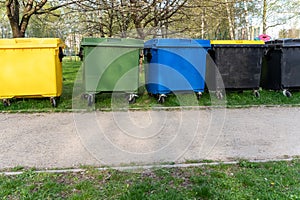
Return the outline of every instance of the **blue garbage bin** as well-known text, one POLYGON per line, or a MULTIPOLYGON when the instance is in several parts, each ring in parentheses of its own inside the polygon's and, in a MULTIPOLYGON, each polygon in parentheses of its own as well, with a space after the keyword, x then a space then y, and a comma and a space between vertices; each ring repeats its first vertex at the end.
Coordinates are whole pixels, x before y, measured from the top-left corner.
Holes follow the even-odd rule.
POLYGON ((205 84, 206 58, 207 52, 211 46, 209 40, 203 40, 181 39, 175 38, 177 39, 153 39, 146 41, 144 46, 145 64, 145 78, 146 88, 149 94, 157 95, 159 103, 163 103, 167 94, 174 92, 196 92, 198 100, 200 98, 204 90, 205 84))

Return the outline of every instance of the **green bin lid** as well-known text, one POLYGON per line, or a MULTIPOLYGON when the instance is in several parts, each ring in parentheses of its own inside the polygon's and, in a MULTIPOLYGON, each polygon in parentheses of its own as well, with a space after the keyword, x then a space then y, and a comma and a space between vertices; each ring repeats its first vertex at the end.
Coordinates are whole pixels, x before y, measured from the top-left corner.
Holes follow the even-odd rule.
POLYGON ((126 47, 139 48, 143 48, 144 43, 143 40, 128 38, 83 38, 81 42, 81 46, 90 46, 109 47, 126 47))

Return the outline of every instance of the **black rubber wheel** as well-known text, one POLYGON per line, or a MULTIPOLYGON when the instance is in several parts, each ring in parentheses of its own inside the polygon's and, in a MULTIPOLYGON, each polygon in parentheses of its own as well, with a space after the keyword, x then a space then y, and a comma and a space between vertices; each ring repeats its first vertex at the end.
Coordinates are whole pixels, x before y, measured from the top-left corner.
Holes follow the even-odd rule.
POLYGON ((292 96, 291 92, 287 91, 286 92, 286 97, 290 98, 292 96))
POLYGON ((87 98, 88 102, 88 106, 91 107, 94 103, 94 97, 95 99, 94 95, 90 94, 90 96, 89 94, 87 98))
POLYGON ((3 102, 3 106, 6 107, 10 106, 10 101, 8 99, 4 99, 3 102))
POLYGON ((160 104, 164 104, 165 102, 165 98, 166 97, 162 96, 158 99, 158 101, 160 104))
POLYGON ((292 93, 285 89, 283 91, 283 95, 289 98, 292 96, 292 93))
POLYGON ((222 92, 217 92, 216 95, 218 99, 222 100, 223 99, 223 95, 222 92))
POLYGON ((255 90, 254 95, 256 98, 260 98, 260 94, 257 90, 256 92, 255 90))
POLYGON ((57 107, 57 103, 56 98, 52 97, 50 98, 50 102, 52 106, 53 107, 57 107))
POLYGON ((202 96, 202 93, 197 93, 196 96, 197 96, 197 100, 200 100, 202 96))
POLYGON ((132 97, 132 98, 128 100, 129 104, 134 104, 136 102, 136 98, 134 97, 132 97))

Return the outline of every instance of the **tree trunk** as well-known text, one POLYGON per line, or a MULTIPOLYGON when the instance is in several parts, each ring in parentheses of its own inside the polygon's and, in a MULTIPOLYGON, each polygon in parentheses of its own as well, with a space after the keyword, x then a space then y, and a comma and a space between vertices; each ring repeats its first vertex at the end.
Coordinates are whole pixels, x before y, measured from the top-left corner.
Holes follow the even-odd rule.
POLYGON ((138 38, 141 39, 145 39, 146 35, 145 36, 144 28, 142 22, 143 18, 141 19, 135 12, 132 16, 132 17, 136 31, 138 35, 138 38))
POLYGON ((7 0, 6 3, 6 10, 7 16, 9 20, 13 35, 14 38, 23 37, 24 37, 24 34, 22 34, 19 25, 19 6, 20 6, 18 1, 16 0, 7 0))
POLYGON ((263 24, 263 34, 266 34, 267 26, 266 28, 267 24, 267 0, 263 0, 263 17, 262 15, 263 20, 262 18, 263 24))
POLYGON ((25 10, 31 8, 29 4, 27 6, 24 11, 25 11, 22 18, 21 23, 20 20, 20 6, 18 0, 6 0, 6 13, 8 17, 12 31, 13 35, 13 38, 21 38, 25 37, 25 33, 31 16, 33 13, 33 11, 31 11, 31 13, 28 12, 31 10, 25 10))
POLYGON ((35 14, 44 14, 58 9, 64 6, 66 6, 74 3, 76 2, 69 2, 48 8, 42 11, 41 10, 43 7, 47 2, 47 0, 33 1, 35 0, 28 0, 25 4, 25 1, 22 1, 23 4, 22 17, 20 21, 20 7, 19 0, 6 0, 5 3, 6 9, 6 13, 9 20, 13 35, 14 38, 23 37, 25 37, 25 33, 27 29, 31 16, 35 14))
POLYGON ((136 30, 138 34, 138 38, 141 39, 145 39, 146 35, 145 34, 144 29, 141 23, 139 22, 140 23, 136 23, 135 26, 136 30))
POLYGON ((206 8, 203 8, 202 14, 201 17, 201 38, 203 39, 204 38, 205 30, 205 20, 206 12, 205 14, 206 8))
POLYGON ((225 0, 225 4, 228 18, 229 27, 229 31, 230 39, 234 39, 235 34, 234 33, 234 23, 232 19, 232 15, 229 5, 228 0, 225 0))
POLYGON ((245 16, 246 30, 246 37, 249 41, 251 39, 250 36, 250 28, 248 14, 249 16, 248 7, 248 0, 246 0, 242 3, 244 3, 245 16))

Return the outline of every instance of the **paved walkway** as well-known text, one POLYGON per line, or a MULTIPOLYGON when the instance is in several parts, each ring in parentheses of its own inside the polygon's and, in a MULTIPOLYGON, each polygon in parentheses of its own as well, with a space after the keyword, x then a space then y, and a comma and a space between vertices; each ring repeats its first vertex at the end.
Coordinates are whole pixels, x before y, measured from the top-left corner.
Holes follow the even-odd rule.
POLYGON ((276 159, 300 155, 300 108, 294 107, 276 107, 272 108, 224 109, 189 110, 169 111, 146 111, 112 112, 68 113, 11 114, 0 114, 0 169, 18 166, 45 168, 59 168, 80 167, 80 165, 96 165, 94 166, 133 164, 150 164, 164 162, 182 162, 188 160, 218 160, 225 161, 239 159, 276 159))

